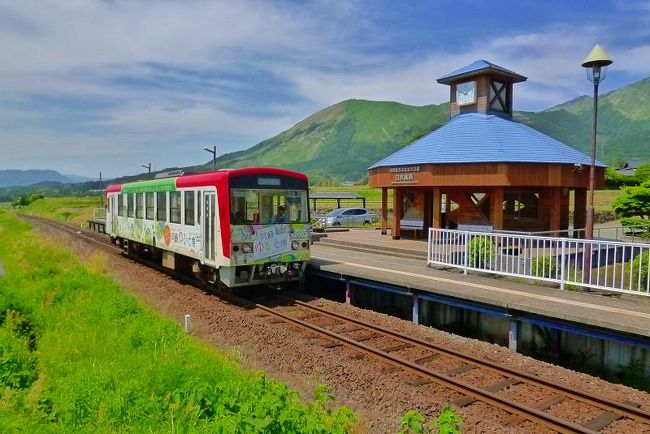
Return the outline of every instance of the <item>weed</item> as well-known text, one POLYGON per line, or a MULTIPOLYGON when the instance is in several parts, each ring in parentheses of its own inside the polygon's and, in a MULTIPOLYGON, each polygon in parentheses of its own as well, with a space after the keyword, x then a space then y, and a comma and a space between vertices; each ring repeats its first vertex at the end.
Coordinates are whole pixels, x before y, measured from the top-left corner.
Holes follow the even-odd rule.
POLYGON ((456 434, 460 433, 460 427, 464 420, 454 412, 450 405, 446 405, 438 417, 430 421, 428 425, 425 424, 425 419, 423 415, 415 410, 408 410, 401 420, 401 429, 399 434, 431 434, 435 433, 444 434, 456 434))
POLYGON ((642 360, 636 360, 627 365, 619 365, 620 371, 618 376, 621 383, 633 387, 639 388, 645 390, 650 390, 649 381, 645 374, 645 366, 642 360))

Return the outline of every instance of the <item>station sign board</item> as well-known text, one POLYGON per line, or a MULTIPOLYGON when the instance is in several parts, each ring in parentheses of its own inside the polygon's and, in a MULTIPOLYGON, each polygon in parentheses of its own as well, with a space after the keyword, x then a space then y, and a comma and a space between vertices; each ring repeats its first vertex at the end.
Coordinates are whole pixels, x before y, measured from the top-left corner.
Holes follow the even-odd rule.
POLYGON ((414 184, 418 183, 416 175, 420 170, 420 165, 414 166, 408 166, 392 167, 388 170, 390 174, 394 175, 391 184, 414 184))

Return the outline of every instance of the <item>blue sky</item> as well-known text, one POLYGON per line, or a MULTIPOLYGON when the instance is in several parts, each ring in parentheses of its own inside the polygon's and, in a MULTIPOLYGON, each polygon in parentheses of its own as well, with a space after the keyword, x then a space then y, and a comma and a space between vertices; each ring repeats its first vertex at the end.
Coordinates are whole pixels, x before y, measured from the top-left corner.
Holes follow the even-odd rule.
POLYGON ((434 79, 481 58, 528 76, 528 81, 516 86, 514 105, 517 110, 541 110, 592 91, 580 63, 595 43, 600 43, 615 60, 601 89, 605 92, 650 76, 650 1, 481 1, 477 0, 401 1, 272 1, 0 0, 0 169, 53 169, 61 172, 96 177, 100 171, 107 177, 141 173, 141 164, 151 163, 155 169, 204 163, 212 158, 202 148, 216 144, 219 154, 244 149, 285 130, 320 109, 345 99, 393 100, 415 106, 447 101, 448 88, 434 79))

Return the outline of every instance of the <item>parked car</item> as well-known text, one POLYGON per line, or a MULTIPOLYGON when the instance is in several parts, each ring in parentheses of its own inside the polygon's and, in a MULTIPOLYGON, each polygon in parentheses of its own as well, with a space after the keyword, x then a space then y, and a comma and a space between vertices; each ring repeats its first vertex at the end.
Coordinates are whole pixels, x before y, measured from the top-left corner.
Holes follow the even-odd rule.
POLYGON ((377 221, 378 219, 377 215, 364 208, 339 208, 330 212, 327 216, 320 219, 320 224, 325 227, 346 226, 352 226, 369 225, 377 221))

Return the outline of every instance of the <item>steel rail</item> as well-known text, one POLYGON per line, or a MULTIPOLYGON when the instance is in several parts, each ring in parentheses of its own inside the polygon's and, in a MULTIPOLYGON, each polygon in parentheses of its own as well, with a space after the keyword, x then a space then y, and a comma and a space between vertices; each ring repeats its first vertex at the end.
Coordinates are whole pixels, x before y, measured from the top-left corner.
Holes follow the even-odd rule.
POLYGON ((295 304, 312 310, 324 315, 360 326, 392 337, 422 348, 453 356, 475 365, 493 370, 500 374, 509 376, 522 381, 531 383, 555 393, 561 394, 569 398, 594 406, 601 409, 615 412, 643 423, 650 424, 650 412, 621 402, 613 401, 576 389, 561 384, 557 384, 525 372, 499 365, 497 363, 475 357, 456 350, 446 348, 418 338, 408 336, 391 330, 385 329, 363 321, 345 316, 295 299, 295 304))

